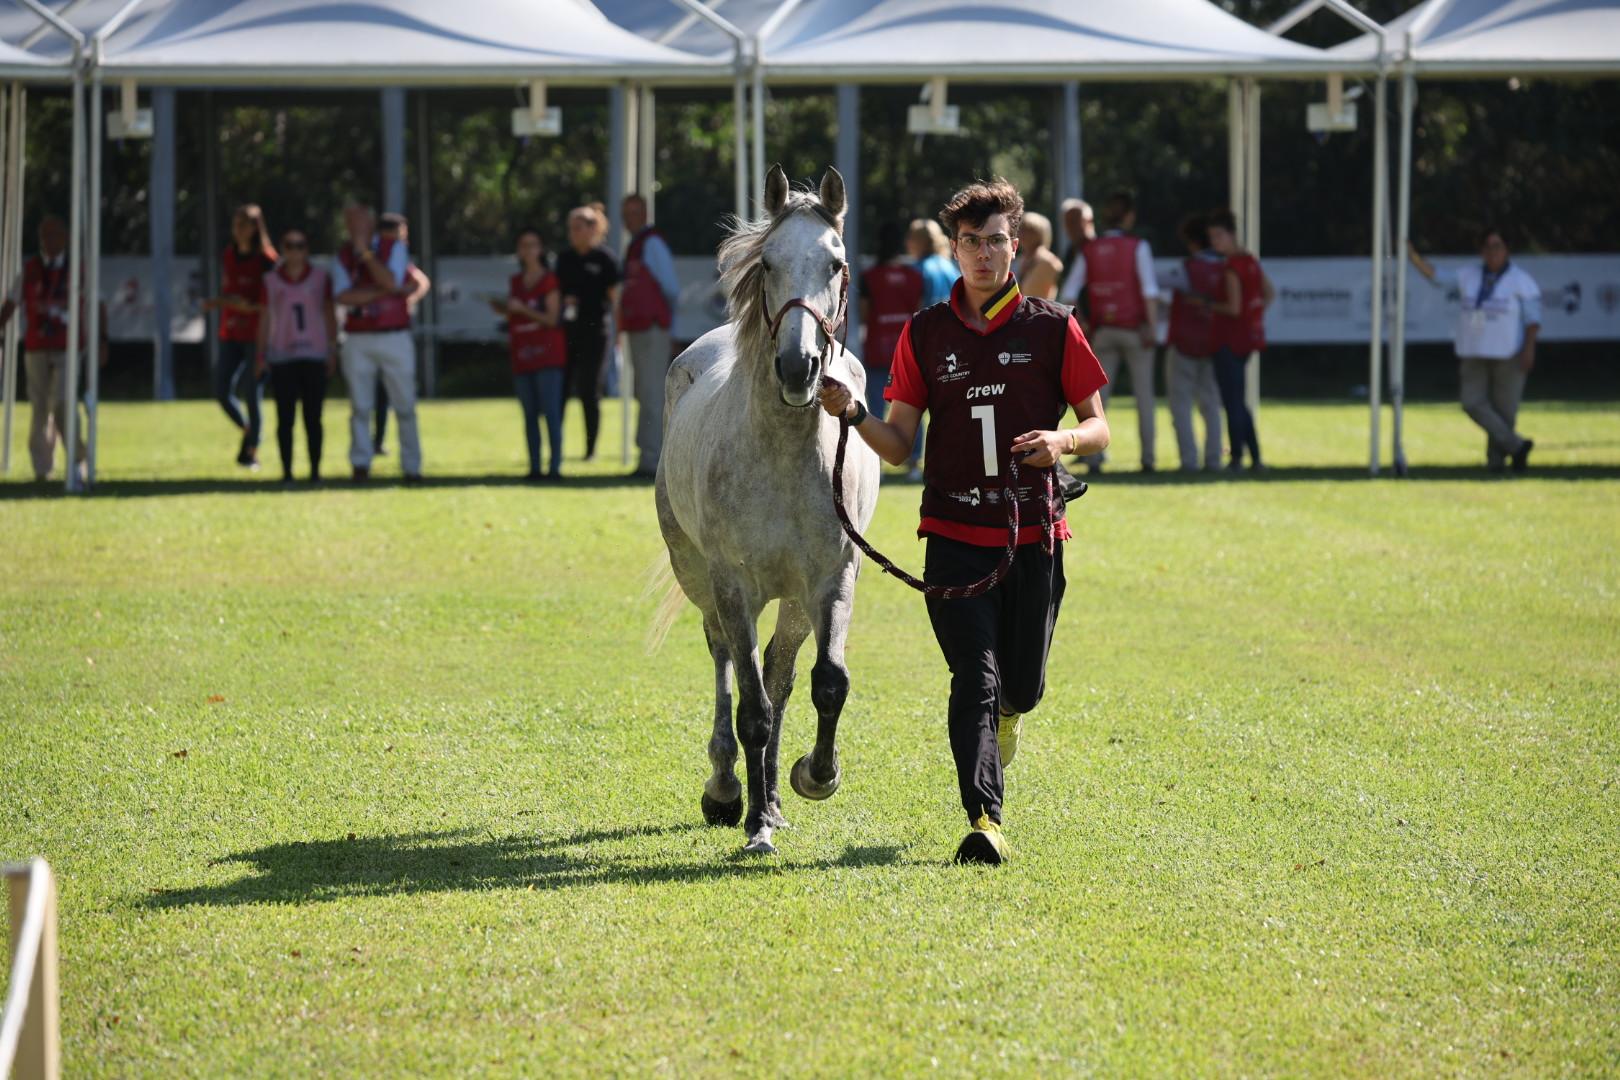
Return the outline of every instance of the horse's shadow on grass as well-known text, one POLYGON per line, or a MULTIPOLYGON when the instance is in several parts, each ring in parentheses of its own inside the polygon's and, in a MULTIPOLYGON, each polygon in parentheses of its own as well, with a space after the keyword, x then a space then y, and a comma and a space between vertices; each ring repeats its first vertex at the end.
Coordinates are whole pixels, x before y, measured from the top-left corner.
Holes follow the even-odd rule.
MULTIPOLYGON (((633 884, 687 883, 792 871, 883 866, 899 862, 899 845, 851 846, 835 859, 787 861, 746 856, 736 849, 720 857, 702 855, 714 846, 694 840, 676 852, 670 840, 706 830, 703 825, 689 824, 590 830, 561 835, 475 835, 472 829, 278 843, 221 857, 209 865, 248 867, 254 872, 225 884, 148 891, 139 904, 151 908, 268 903, 312 903, 359 896, 523 888, 548 890, 620 883, 633 884), (626 844, 648 839, 659 842, 621 851, 626 844)), ((723 830, 728 842, 740 835, 734 830, 723 830)))

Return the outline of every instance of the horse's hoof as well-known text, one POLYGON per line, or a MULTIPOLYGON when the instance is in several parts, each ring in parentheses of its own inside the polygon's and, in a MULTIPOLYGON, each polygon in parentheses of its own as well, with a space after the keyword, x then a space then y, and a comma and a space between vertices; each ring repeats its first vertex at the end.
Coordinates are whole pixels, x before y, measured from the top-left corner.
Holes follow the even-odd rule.
POLYGON ((733 827, 739 824, 743 814, 743 801, 740 795, 727 803, 712 798, 705 792, 701 799, 701 807, 706 821, 709 825, 733 827))
POLYGON ((759 855, 776 855, 776 849, 770 840, 769 829, 761 831, 744 846, 743 850, 744 854, 759 855))
POLYGON ((810 769, 810 755, 807 754, 796 761, 790 772, 790 782, 794 791, 807 800, 820 801, 831 797, 839 788, 841 781, 841 768, 836 765, 833 776, 827 782, 819 782, 812 777, 810 769))

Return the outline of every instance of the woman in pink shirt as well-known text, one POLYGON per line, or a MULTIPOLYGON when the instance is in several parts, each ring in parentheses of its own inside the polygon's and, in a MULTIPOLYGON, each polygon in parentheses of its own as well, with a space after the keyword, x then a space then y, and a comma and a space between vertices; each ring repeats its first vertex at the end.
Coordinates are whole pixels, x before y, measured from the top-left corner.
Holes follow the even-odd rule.
POLYGON ((283 469, 283 484, 292 482, 293 433, 297 407, 302 402, 311 482, 318 482, 323 437, 322 412, 328 379, 335 373, 337 364, 337 327, 332 285, 326 271, 309 263, 308 239, 303 232, 295 229, 285 233, 281 249, 282 261, 264 277, 264 310, 259 322, 257 372, 269 371, 277 409, 277 438, 283 469))

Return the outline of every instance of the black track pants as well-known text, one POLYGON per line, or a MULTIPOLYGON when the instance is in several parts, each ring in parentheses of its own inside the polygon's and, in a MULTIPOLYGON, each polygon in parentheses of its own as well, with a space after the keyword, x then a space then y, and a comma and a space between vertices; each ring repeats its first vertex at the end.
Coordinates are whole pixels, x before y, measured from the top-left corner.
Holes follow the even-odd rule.
MULTIPOLYGON (((984 595, 969 599, 927 599, 927 607, 934 632, 951 674, 948 721, 950 744, 957 769, 962 803, 970 822, 982 813, 999 822, 1002 815, 1003 779, 996 736, 999 710, 1025 714, 1036 707, 1044 693, 1047 656, 1065 587, 1061 542, 1050 557, 1037 543, 1022 545, 1007 577, 984 595)), ((1000 561, 1004 549, 977 546, 932 535, 927 540, 924 580, 931 584, 966 585, 987 576, 1000 561)))

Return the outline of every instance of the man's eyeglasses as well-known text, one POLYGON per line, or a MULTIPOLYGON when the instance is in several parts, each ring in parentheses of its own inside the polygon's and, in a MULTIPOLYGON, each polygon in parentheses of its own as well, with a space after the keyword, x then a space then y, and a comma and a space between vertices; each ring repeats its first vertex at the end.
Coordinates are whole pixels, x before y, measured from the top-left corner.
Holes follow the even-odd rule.
POLYGON ((999 253, 1009 250, 1011 243, 1011 237, 1003 232, 984 236, 968 233, 958 234, 957 241, 962 249, 971 253, 977 253, 982 246, 986 246, 990 251, 999 253))

